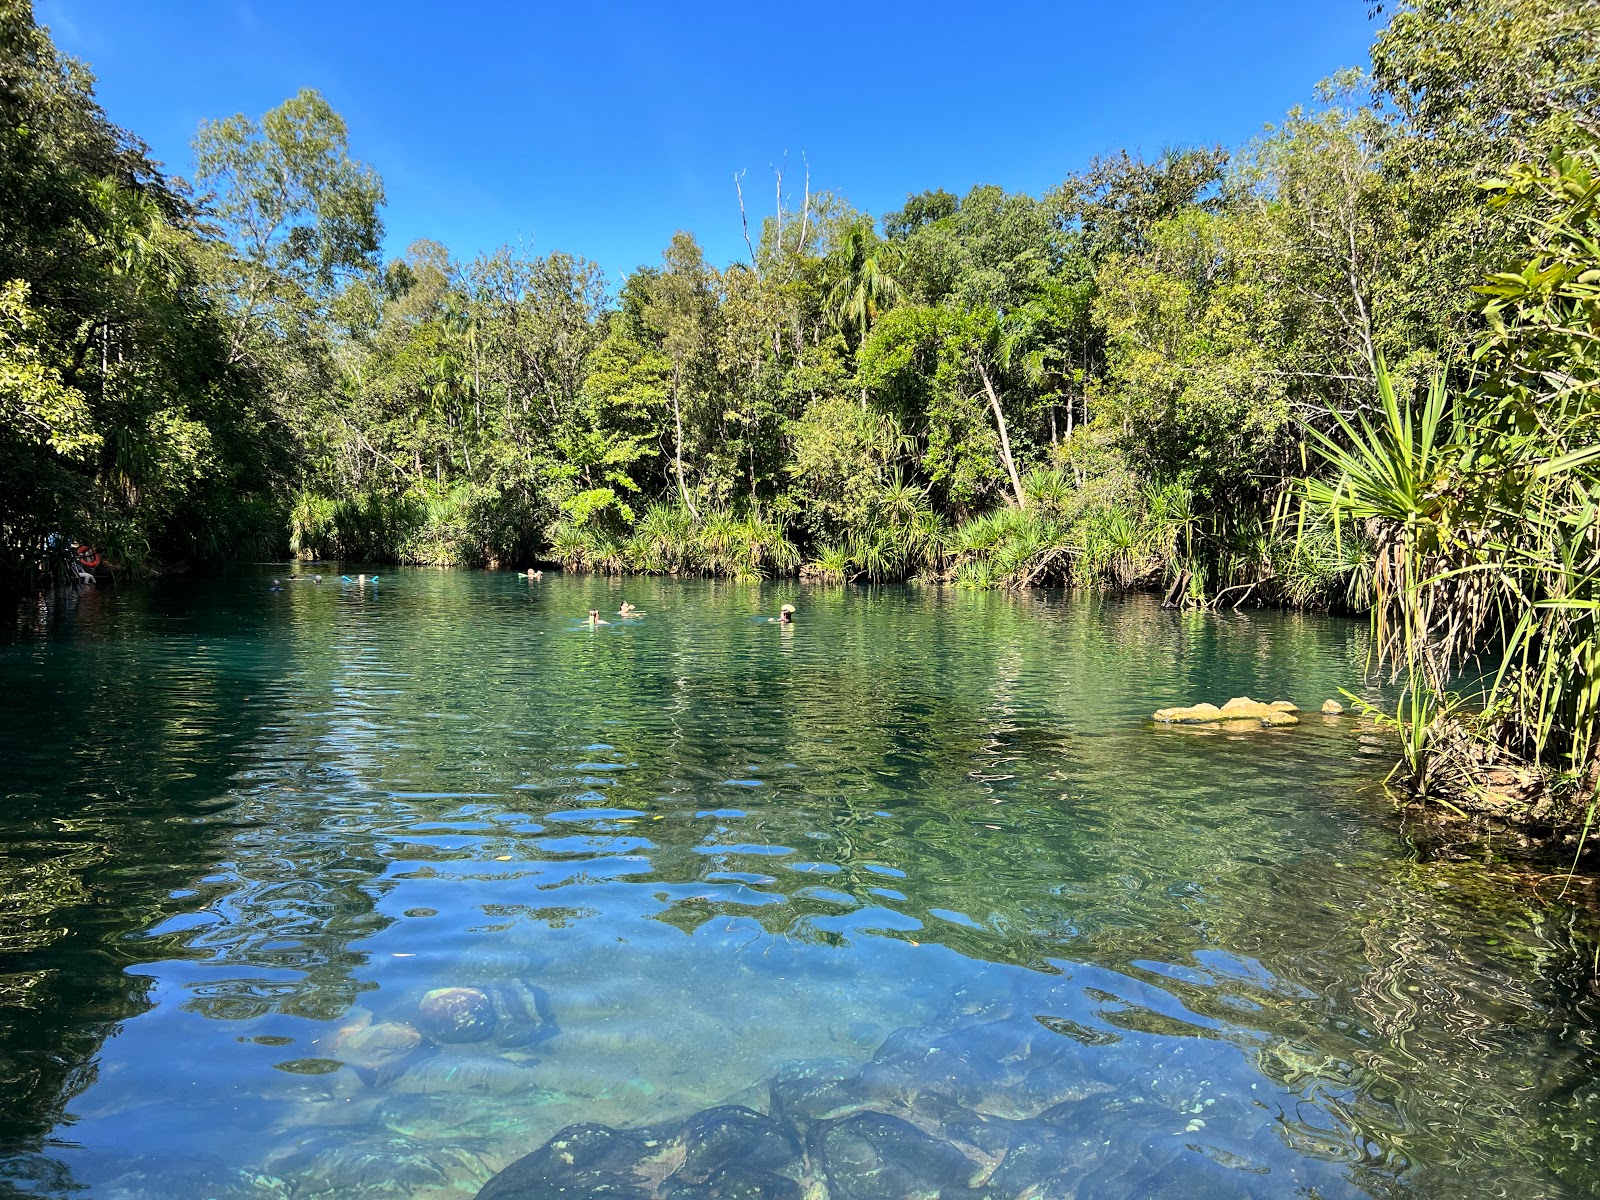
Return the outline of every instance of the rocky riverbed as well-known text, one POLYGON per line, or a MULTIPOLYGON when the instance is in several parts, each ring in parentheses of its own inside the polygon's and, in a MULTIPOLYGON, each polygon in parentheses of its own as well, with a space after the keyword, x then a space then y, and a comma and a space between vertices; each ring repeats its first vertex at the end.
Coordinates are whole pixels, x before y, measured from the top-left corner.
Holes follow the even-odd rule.
POLYGON ((1243 1071, 1238 1048, 1174 1019, 1140 1012, 1133 1023, 1152 1027, 1131 1033, 1034 1010, 1008 990, 973 989, 956 1000, 948 1021, 897 1030, 864 1065, 834 1058, 786 1064, 757 1092, 670 1123, 634 1128, 573 1124, 487 1181, 476 1200, 899 1200, 964 1197, 986 1200, 1196 1200, 1313 1195, 1325 1200, 1362 1195, 1331 1155, 1306 1154, 1310 1141, 1294 1136, 1301 1114, 1284 1123, 1284 1098, 1267 1093, 1243 1071), (1148 1040, 1136 1060, 1118 1051, 1129 1036, 1148 1040))

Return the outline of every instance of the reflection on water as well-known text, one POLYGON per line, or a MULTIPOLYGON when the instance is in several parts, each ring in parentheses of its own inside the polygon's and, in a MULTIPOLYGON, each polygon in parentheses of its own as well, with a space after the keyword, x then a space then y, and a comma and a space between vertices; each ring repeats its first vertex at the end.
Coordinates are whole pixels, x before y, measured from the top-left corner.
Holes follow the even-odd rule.
POLYGON ((734 1138, 710 1107, 735 1104, 777 1120, 762 1136, 796 1148, 781 1175, 816 1195, 1155 1196, 1590 1196, 1600 1184, 1591 922, 1567 900, 1486 883, 1477 865, 1417 861, 1377 790, 1388 750, 1346 717, 1246 735, 1151 728, 1154 707, 1245 693, 1312 706, 1359 680, 1366 644, 1359 624, 1281 614, 1201 618, 1134 601, 630 581, 400 571, 365 590, 299 581, 273 594, 262 579, 176 582, 21 611, 0 649, 0 745, 6 766, 0 919, 0 1191, 132 1197, 470 1197, 495 1173, 576 1122, 660 1132, 679 1157, 649 1169, 720 1196, 696 1137, 734 1138), (650 615, 590 630, 577 618, 627 596, 650 615), (792 597, 801 610, 794 630, 760 620, 792 597))

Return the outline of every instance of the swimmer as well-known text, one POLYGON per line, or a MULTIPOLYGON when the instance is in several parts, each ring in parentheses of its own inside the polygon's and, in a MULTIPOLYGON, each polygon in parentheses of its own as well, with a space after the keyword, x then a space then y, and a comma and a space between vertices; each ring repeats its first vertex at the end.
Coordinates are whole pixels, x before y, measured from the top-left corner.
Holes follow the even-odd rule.
POLYGON ((795 610, 794 606, 790 604, 784 604, 780 610, 780 615, 776 619, 777 623, 784 625, 794 625, 793 616, 795 610))
POLYGON ((322 581, 322 576, 319 574, 313 576, 313 582, 318 585, 320 585, 322 581))
POLYGON ((283 589, 280 579, 274 578, 270 588, 271 591, 282 591, 283 589))
POLYGON ((607 625, 610 623, 600 617, 599 609, 591 609, 588 615, 587 622, 592 628, 601 625, 607 625))
POLYGON ((619 616, 626 618, 643 616, 644 612, 632 605, 628 601, 623 601, 618 611, 619 616))
POLYGON ((530 580, 541 580, 543 576, 543 572, 530 568, 526 572, 526 577, 530 580))

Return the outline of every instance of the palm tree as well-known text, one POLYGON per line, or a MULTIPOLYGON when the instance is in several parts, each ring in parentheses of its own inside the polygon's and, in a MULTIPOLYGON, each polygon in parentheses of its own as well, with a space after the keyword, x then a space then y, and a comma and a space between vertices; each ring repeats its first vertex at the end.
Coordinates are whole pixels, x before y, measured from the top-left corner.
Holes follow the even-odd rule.
POLYGON ((828 307, 837 328, 856 332, 859 345, 880 313, 901 299, 903 290, 894 275, 900 264, 900 254, 896 247, 878 238, 868 220, 860 220, 853 225, 838 248, 830 256, 830 273, 834 281, 828 296, 828 307))

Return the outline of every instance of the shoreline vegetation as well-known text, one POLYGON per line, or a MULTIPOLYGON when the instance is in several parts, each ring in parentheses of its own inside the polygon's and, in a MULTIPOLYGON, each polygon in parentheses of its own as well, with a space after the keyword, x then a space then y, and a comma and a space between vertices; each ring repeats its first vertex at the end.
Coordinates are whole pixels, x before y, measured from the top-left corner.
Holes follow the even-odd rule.
POLYGON ((571 570, 875 583, 922 579, 975 588, 1047 586, 1156 591, 1167 604, 1211 611, 1278 604, 1372 614, 1378 670, 1401 681, 1398 708, 1366 714, 1395 731, 1404 752, 1394 782, 1451 814, 1492 817, 1578 846, 1597 812, 1600 564, 1600 12, 1579 0, 1408 0, 1380 13, 1369 74, 1343 71, 1248 145, 1099 157, 1038 197, 989 186, 910 193, 901 209, 874 217, 804 176, 778 175, 772 212, 752 212, 741 180, 729 192, 748 254, 719 268, 681 231, 654 263, 613 281, 581 256, 504 249, 464 263, 430 240, 384 260, 381 175, 352 154, 346 123, 311 89, 264 114, 204 122, 194 138, 192 181, 167 171, 98 108, 88 67, 60 56, 26 0, 0 0, 0 185, 0 587, 14 592, 73 580, 75 547, 89 547, 120 577, 275 555, 475 568, 556 562, 571 570))

